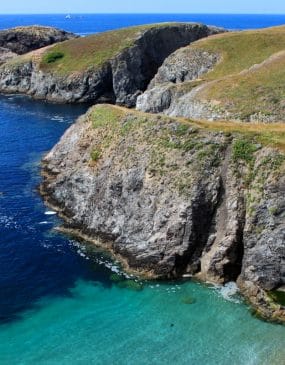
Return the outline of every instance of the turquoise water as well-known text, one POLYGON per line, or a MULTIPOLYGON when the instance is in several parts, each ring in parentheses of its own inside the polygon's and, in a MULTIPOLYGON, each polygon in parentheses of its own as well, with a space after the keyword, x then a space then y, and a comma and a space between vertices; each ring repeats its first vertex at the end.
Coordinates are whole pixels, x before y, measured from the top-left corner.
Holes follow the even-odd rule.
POLYGON ((83 113, 86 107, 77 107, 54 105, 33 101, 23 97, 0 97, 0 217, 0 365, 75 365, 79 364, 126 365, 171 364, 210 365, 265 365, 285 364, 285 327, 266 323, 251 316, 249 309, 236 297, 225 300, 225 292, 218 288, 211 288, 191 282, 177 283, 145 283, 140 287, 138 283, 131 281, 132 289, 126 287, 127 281, 116 283, 112 275, 121 271, 117 264, 93 246, 85 244, 55 232, 53 228, 61 222, 44 205, 37 192, 36 188, 40 181, 40 158, 60 137, 64 131, 79 114, 83 113))
POLYGON ((63 365, 78 364, 180 364, 223 365, 284 364, 285 354, 285 339, 283 327, 265 323, 253 318, 244 305, 225 301, 218 291, 193 283, 186 283, 182 285, 160 284, 146 285, 143 290, 138 292, 127 289, 121 289, 114 285, 107 288, 99 282, 78 281, 70 291, 70 297, 60 298, 47 298, 38 303, 38 308, 23 314, 23 318, 16 323, 2 326, 0 333, 0 342, 1 364, 59 364, 63 365), (190 297, 196 301, 192 304, 184 304, 184 300, 190 297))

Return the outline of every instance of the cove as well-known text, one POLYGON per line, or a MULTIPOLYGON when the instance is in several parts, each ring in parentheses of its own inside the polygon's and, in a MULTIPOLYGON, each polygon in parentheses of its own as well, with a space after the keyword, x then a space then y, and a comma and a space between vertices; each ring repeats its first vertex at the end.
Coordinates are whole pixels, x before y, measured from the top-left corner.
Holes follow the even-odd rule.
POLYGON ((55 215, 49 214, 36 190, 41 178, 39 173, 40 159, 59 139, 67 127, 86 110, 86 106, 53 105, 35 101, 19 96, 0 96, 0 103, 0 331, 0 365, 21 364, 27 365, 34 364, 193 364, 283 364, 285 356, 285 327, 263 322, 253 317, 239 296, 226 301, 220 289, 192 282, 143 282, 139 291, 137 286, 120 285, 113 277, 121 269, 107 256, 93 247, 57 233, 52 229, 60 223, 55 215))

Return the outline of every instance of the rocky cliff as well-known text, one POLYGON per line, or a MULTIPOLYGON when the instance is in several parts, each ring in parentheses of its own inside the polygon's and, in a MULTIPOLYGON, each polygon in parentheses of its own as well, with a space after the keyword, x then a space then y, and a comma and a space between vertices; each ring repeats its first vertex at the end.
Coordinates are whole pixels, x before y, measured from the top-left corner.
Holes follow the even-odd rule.
POLYGON ((0 92, 26 93, 36 98, 51 100, 58 102, 85 102, 106 100, 128 106, 135 106, 137 98, 145 89, 165 59, 177 49, 204 37, 225 31, 218 28, 189 23, 171 23, 128 28, 68 41, 15 59, 0 68, 0 92))
POLYGON ((263 147, 262 142, 267 130, 260 127, 253 130, 230 131, 220 125, 217 130, 210 126, 169 117, 144 113, 113 106, 99 105, 92 108, 70 128, 43 161, 43 180, 41 191, 48 204, 58 210, 72 232, 90 239, 107 248, 123 261, 128 268, 148 277, 165 278, 177 278, 186 274, 208 281, 221 283, 236 281, 244 294, 263 317, 281 321, 285 321, 285 308, 272 299, 271 292, 285 284, 285 201, 284 154, 270 147, 263 147))
POLYGON ((284 72, 285 58, 284 44, 285 38, 285 26, 252 31, 226 33, 198 41, 183 49, 178 50, 166 59, 149 85, 145 93, 137 99, 137 109, 149 112, 162 112, 171 116, 181 116, 189 118, 216 120, 234 120, 250 122, 277 122, 285 120, 284 97, 284 84, 285 76, 284 72))
POLYGON ((0 31, 0 46, 5 48, 16 54, 21 55, 29 52, 33 50, 41 48, 55 43, 64 41, 76 37, 74 34, 65 31, 50 27, 38 26, 28 26, 24 27, 17 27, 5 30, 0 31))

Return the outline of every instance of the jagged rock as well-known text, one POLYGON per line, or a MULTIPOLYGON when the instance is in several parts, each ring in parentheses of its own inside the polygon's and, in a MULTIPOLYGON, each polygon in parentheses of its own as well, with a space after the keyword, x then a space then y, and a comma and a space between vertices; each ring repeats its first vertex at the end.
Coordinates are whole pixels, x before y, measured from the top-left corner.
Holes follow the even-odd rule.
MULTIPOLYGON (((85 68, 63 74, 53 71, 49 72, 47 68, 42 67, 42 61, 45 50, 41 52, 36 51, 28 57, 20 58, 14 62, 8 63, 0 69, 0 92, 16 92, 28 94, 37 98, 61 102, 85 102, 107 100, 128 106, 135 106, 137 97, 147 88, 150 81, 156 73, 158 68, 169 55, 176 50, 198 39, 224 31, 224 30, 199 24, 187 23, 169 23, 171 24, 148 26, 135 32, 135 38, 129 41, 129 45, 98 66, 85 68)), ((92 36, 89 47, 96 47, 96 37, 92 36)), ((83 42, 89 41, 87 36, 83 42)), ((105 36, 110 36, 108 31, 105 36)))
MULTIPOLYGON (((183 135, 179 137, 179 125, 175 121, 162 119, 158 117, 146 118, 145 122, 135 113, 125 114, 119 123, 110 147, 103 151, 100 159, 93 165, 90 157, 99 142, 97 132, 84 118, 70 128, 61 141, 44 159, 44 169, 49 178, 44 182, 42 189, 49 201, 61 206, 64 213, 70 212, 70 223, 91 233, 112 241, 112 250, 126 257, 130 266, 141 271, 149 272, 158 277, 178 276, 185 271, 195 273, 199 268, 199 258, 207 240, 211 222, 211 218, 214 213, 220 187, 219 168, 213 167, 213 162, 221 153, 225 141, 222 135, 213 135, 210 141, 208 135, 192 133, 190 128, 182 129, 183 135), (159 147, 160 143, 186 144, 183 148, 159 147), (197 166, 194 160, 203 150, 207 157, 201 157, 197 166), (207 166, 205 170, 198 168, 204 158, 207 166), (72 142, 73 148, 70 154, 70 147, 72 142), (169 139, 164 137, 169 133, 169 139), (210 153, 211 147, 215 153, 210 153)), ((91 111, 87 120, 93 116, 91 111)), ((100 139, 109 138, 101 135, 100 139)))
POLYGON ((210 53, 206 51, 189 47, 185 47, 176 51, 167 58, 159 69, 156 75, 149 85, 147 90, 137 98, 136 109, 146 112, 152 112, 156 113, 161 112, 172 116, 199 117, 211 116, 213 118, 214 113, 207 103, 203 103, 195 99, 195 95, 199 90, 198 82, 191 83, 199 78, 199 77, 213 69, 220 57, 218 54, 210 53))
POLYGON ((210 71, 219 60, 220 56, 217 54, 211 53, 204 50, 196 49, 188 47, 180 49, 173 53, 166 59, 149 85, 148 89, 151 89, 161 84, 170 82, 175 84, 198 79, 202 75, 210 71))
POLYGON ((0 46, 8 49, 12 52, 21 55, 36 49, 67 40, 76 37, 76 35, 65 31, 50 27, 40 26, 27 26, 25 27, 17 27, 5 30, 0 30, 0 46))

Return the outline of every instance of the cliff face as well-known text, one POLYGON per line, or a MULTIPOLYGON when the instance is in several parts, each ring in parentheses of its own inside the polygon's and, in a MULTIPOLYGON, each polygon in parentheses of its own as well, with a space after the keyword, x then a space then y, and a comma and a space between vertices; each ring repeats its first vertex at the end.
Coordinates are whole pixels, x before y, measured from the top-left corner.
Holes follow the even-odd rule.
MULTIPOLYGON (((211 53, 205 50, 193 49, 190 47, 186 47, 177 50, 166 59, 144 93, 138 97, 136 106, 138 110, 146 112, 158 113, 162 112, 172 116, 179 116, 196 118, 205 117, 206 113, 206 107, 201 107, 202 103, 194 98, 201 82, 200 77, 212 70, 218 62, 220 58, 220 54, 211 53)), ((212 109, 208 113, 213 117, 214 113, 212 109)))
POLYGON ((281 306, 272 302, 267 292, 285 284, 284 266, 285 250, 285 200, 284 155, 270 148, 263 148, 253 135, 232 134, 207 130, 190 123, 167 117, 157 116, 99 104, 77 121, 65 134, 60 141, 43 160, 43 181, 41 191, 48 203, 58 209, 69 227, 79 234, 86 235, 92 239, 101 238, 101 243, 125 261, 129 268, 151 277, 170 278, 190 274, 204 280, 222 283, 237 279, 240 287, 252 304, 257 307, 264 317, 284 320, 285 314, 281 306))
POLYGON ((33 50, 41 48, 55 43, 64 41, 76 37, 74 34, 65 31, 50 27, 38 26, 28 26, 26 27, 18 27, 0 31, 0 46, 5 48, 16 54, 21 55, 29 52, 33 50))
POLYGON ((60 102, 82 102, 107 100, 128 106, 134 106, 137 98, 145 89, 165 59, 177 49, 197 40, 223 31, 217 28, 196 24, 171 24, 149 26, 104 33, 74 41, 66 42, 59 48, 50 48, 32 53, 27 57, 21 57, 7 63, 0 68, 0 92, 17 92, 31 95, 36 98, 45 99, 60 102), (84 63, 84 59, 78 59, 77 64, 72 65, 72 58, 76 58, 78 46, 85 52, 91 53, 89 63, 84 63), (54 59, 46 59, 53 51, 58 57, 54 59), (124 32, 120 38, 128 39, 123 44, 122 39, 118 39, 118 32, 124 32), (106 44, 103 50, 100 44, 106 44), (105 58, 106 53, 111 55, 105 58), (118 43, 123 45, 118 47, 118 43))

